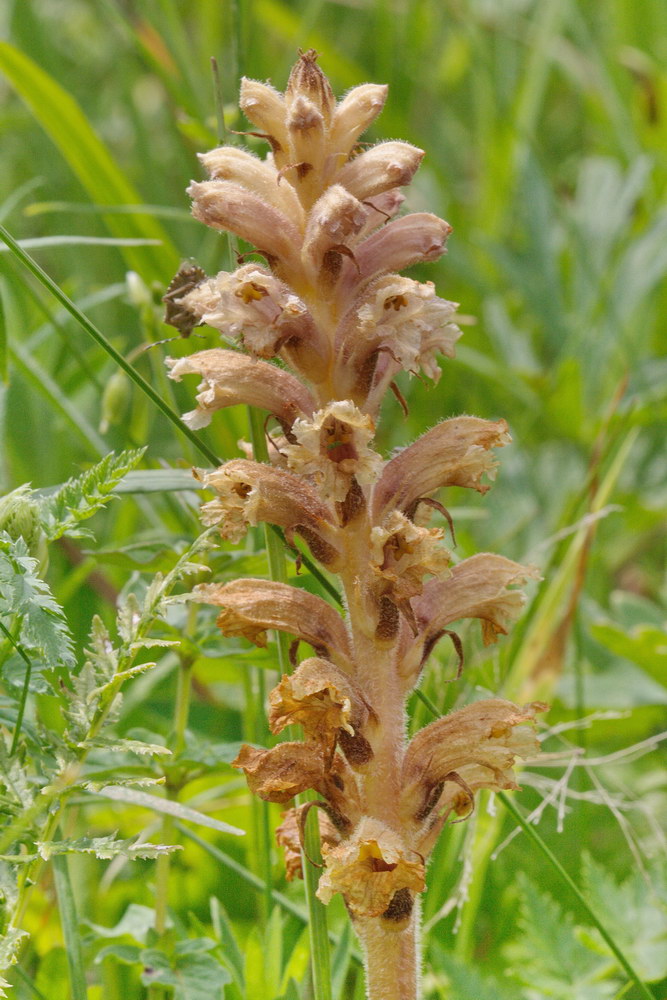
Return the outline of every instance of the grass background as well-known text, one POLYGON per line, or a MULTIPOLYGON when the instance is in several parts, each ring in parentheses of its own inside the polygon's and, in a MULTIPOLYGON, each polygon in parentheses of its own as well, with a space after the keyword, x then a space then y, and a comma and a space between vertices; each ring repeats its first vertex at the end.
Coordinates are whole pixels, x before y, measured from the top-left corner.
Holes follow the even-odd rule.
MULTIPOLYGON (((166 383, 161 357, 189 353, 191 342, 136 350, 169 334, 160 321, 159 299, 180 260, 193 255, 209 273, 229 264, 227 242, 190 219, 184 187, 200 173, 195 154, 217 144, 211 55, 218 59, 228 129, 245 129, 234 108, 241 73, 283 86, 298 47, 315 47, 337 95, 365 80, 390 83, 389 101, 367 139, 405 138, 428 152, 409 194, 409 209, 434 211, 454 225, 447 258, 414 274, 436 282, 441 295, 461 303, 466 335, 436 388, 404 378, 409 418, 389 399, 378 439, 383 450, 406 442, 442 417, 464 412, 509 420, 514 444, 502 452, 499 480, 485 499, 454 490, 445 502, 456 518, 459 556, 486 549, 539 565, 544 576, 516 633, 489 652, 466 633, 467 673, 458 685, 445 685, 454 663, 444 648, 432 661, 423 688, 441 712, 484 691, 551 701, 550 727, 588 719, 590 724, 552 736, 545 749, 564 753, 579 745, 595 761, 640 743, 646 752, 573 770, 555 792, 543 783, 567 773, 569 756, 526 777, 527 790, 514 801, 530 811, 551 791, 539 832, 610 920, 657 997, 666 996, 664 885, 665 772, 656 741, 665 719, 665 543, 667 375, 665 344, 666 284, 667 41, 662 0, 588 2, 581 0, 414 0, 292 3, 150 0, 8 0, 0 13, 1 221, 28 246, 45 269, 177 410, 189 409, 193 387, 166 383)), ((425 986, 427 997, 634 997, 594 936, 573 927, 588 921, 523 835, 492 856, 514 825, 500 806, 495 817, 482 804, 473 822, 451 829, 432 862, 424 913, 430 921, 460 889, 461 872, 473 871, 468 903, 434 923, 427 938, 425 986)), ((0 267, 4 321, 0 347, 0 488, 58 485, 113 450, 149 444, 142 469, 188 468, 197 454, 6 251, 0 267)), ((286 997, 292 975, 308 994, 307 945, 299 920, 278 907, 271 921, 261 895, 193 839, 171 830, 186 846, 169 867, 169 898, 177 940, 204 934, 216 942, 216 961, 229 963, 234 933, 243 970, 225 996, 286 997), (230 919, 222 925, 210 897, 220 898, 230 919)), ((257 816, 221 745, 263 733, 257 702, 273 657, 217 641, 209 615, 185 623, 196 652, 189 722, 192 744, 217 746, 204 774, 195 767, 180 774, 179 799, 250 831, 244 842, 192 829, 257 876, 257 816)), ((47 577, 83 650, 94 612, 111 623, 117 594, 142 587, 199 529, 193 492, 124 493, 91 523, 96 541, 52 545, 47 577)), ((78 917, 89 922, 83 938, 89 1000, 138 997, 170 986, 142 985, 140 965, 94 958, 109 939, 89 926, 114 927, 130 904, 154 905, 155 863, 75 859, 71 866, 78 917)), ((16 981, 16 997, 70 997, 58 908, 48 875, 25 917, 32 936, 16 981)), ((168 652, 155 670, 129 686, 117 725, 122 734, 148 729, 156 742, 170 741, 178 662, 168 652)), ((68 809, 68 833, 121 831, 123 837, 155 829, 155 814, 88 796, 68 809)), ((230 457, 249 432, 245 410, 221 415, 204 437, 217 454, 230 457)), ((217 555, 217 576, 268 572, 260 534, 243 549, 217 555)), ((360 997, 360 979, 344 938, 335 967, 337 995, 360 997)), ((36 695, 31 716, 57 729, 53 699, 36 695)), ((272 859, 274 885, 300 906, 300 886, 284 886, 278 855, 272 859)), ((196 975, 176 983, 177 997, 197 997, 196 975)), ((338 934, 345 923, 340 907, 332 904, 329 923, 338 934)), ((422 703, 413 704, 413 727, 430 719, 422 703)))

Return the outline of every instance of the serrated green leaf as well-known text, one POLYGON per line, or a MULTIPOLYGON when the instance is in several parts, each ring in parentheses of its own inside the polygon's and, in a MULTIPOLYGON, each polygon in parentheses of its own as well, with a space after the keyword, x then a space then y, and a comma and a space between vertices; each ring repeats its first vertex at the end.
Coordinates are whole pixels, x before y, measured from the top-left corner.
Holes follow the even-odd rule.
POLYGON ((546 996, 567 1000, 608 1000, 618 989, 618 980, 607 978, 609 971, 609 961, 590 951, 575 937, 572 918, 563 912, 557 903, 549 896, 538 891, 527 877, 520 875, 519 880, 522 896, 520 924, 523 933, 511 945, 511 955, 514 960, 512 968, 513 974, 532 989, 542 990, 546 996))
POLYGON ((189 765, 201 765, 207 768, 213 768, 218 767, 222 764, 230 764, 238 755, 242 743, 238 741, 225 743, 212 743, 200 738, 194 733, 189 732, 187 735, 186 744, 183 750, 177 757, 177 762, 189 765))
POLYGON ((4 971, 12 965, 16 963, 21 946, 21 944, 29 935, 27 931, 14 928, 8 928, 6 932, 0 938, 0 971, 4 971))
POLYGON ((12 539, 6 532, 0 532, 0 615, 10 619, 21 619, 21 627, 18 640, 22 647, 43 660, 43 665, 52 667, 59 664, 69 668, 74 667, 73 642, 65 616, 45 581, 40 578, 38 562, 30 554, 23 538, 12 539))
POLYGON ((459 1000, 519 1000, 519 995, 515 991, 511 994, 495 979, 481 974, 479 967, 466 964, 452 954, 447 952, 437 940, 432 940, 430 950, 434 971, 443 971, 450 985, 451 995, 459 1000))
POLYGON ((84 531, 78 527, 80 521, 90 518, 112 497, 115 486, 119 483, 129 470, 134 468, 142 458, 146 448, 122 451, 118 456, 113 452, 79 476, 69 480, 55 491, 39 499, 41 520, 44 531, 50 540, 55 540, 66 534, 72 537, 81 537, 84 531))
MULTIPOLYGON (((655 864, 650 873, 650 881, 648 885, 642 873, 636 870, 623 882, 617 883, 612 874, 587 854, 583 855, 583 876, 588 897, 593 908, 600 913, 604 913, 607 928, 638 972, 647 982, 654 982, 667 977, 667 904, 652 887, 664 886, 667 875, 667 868, 655 864)), ((596 950, 608 955, 609 951, 595 931, 590 932, 597 941, 596 950)))
POLYGON ((181 849, 180 845, 158 845, 146 843, 137 843, 134 839, 122 840, 116 838, 114 833, 103 837, 70 839, 59 841, 36 841, 35 845, 41 858, 48 860, 53 856, 70 853, 92 854, 100 859, 109 860, 119 855, 132 859, 152 859, 181 849))

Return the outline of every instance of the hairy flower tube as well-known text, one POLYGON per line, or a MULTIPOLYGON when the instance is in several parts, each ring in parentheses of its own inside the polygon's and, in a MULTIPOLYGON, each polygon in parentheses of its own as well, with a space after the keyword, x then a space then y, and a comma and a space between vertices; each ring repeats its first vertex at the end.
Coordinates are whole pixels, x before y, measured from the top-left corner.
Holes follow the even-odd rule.
POLYGON ((317 808, 325 863, 317 894, 324 903, 341 893, 364 951, 370 1000, 415 1000, 419 989, 418 924, 427 860, 444 825, 471 813, 478 789, 517 789, 513 765, 538 751, 533 718, 545 705, 518 706, 500 699, 480 700, 431 723, 407 741, 405 705, 433 648, 449 635, 462 663, 462 643, 450 626, 464 619, 479 618, 485 644, 506 633, 524 603, 518 586, 537 571, 492 553, 457 561, 445 542, 445 528, 427 526, 435 509, 454 530, 444 502, 451 485, 486 493, 496 470, 495 450, 510 442, 507 424, 466 415, 443 420, 387 461, 374 446, 382 397, 391 389, 403 401, 394 379, 403 371, 439 379, 439 356, 452 358, 459 331, 454 321, 456 304, 438 297, 434 287, 395 272, 442 256, 451 227, 428 212, 399 215, 402 193, 425 154, 406 142, 385 142, 360 152, 359 137, 383 109, 387 87, 365 83, 337 102, 311 50, 294 65, 284 95, 265 83, 243 79, 240 107, 271 149, 264 161, 245 149, 221 147, 200 157, 209 179, 192 183, 193 213, 201 222, 245 239, 262 259, 210 278, 189 265, 171 284, 167 297, 168 321, 185 333, 200 323, 218 329, 227 346, 168 362, 172 379, 198 374, 197 407, 184 417, 192 427, 205 426, 220 408, 242 403, 262 408, 276 424, 268 464, 241 457, 195 474, 214 494, 201 510, 205 524, 218 526, 223 538, 238 542, 251 524, 273 523, 339 580, 345 613, 303 588, 257 578, 201 585, 191 599, 218 606, 221 631, 265 646, 267 629, 279 629, 292 636, 295 667, 269 695, 269 725, 274 734, 299 725, 304 737, 266 749, 244 746, 233 765, 243 770, 252 791, 266 801, 287 804, 304 790, 316 790, 319 801, 288 809, 276 836, 286 852, 288 878, 300 873, 299 842, 307 810, 317 808))

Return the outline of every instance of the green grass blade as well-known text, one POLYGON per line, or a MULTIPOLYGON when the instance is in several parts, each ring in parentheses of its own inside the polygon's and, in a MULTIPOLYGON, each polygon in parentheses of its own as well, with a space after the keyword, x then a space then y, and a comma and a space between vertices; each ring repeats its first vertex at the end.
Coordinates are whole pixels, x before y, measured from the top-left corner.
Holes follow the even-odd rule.
POLYGON ((4 282, 0 279, 0 382, 7 384, 8 368, 7 360, 8 352, 8 344, 6 320, 4 304, 5 293, 4 282))
POLYGON ((87 990, 83 957, 74 897, 68 867, 68 859, 66 855, 58 855, 53 858, 54 879, 68 964, 72 1000, 87 1000, 87 990))
POLYGON ((56 381, 43 369, 34 356, 18 340, 12 344, 10 353, 14 363, 20 367, 26 379, 32 384, 37 394, 45 398, 51 407, 63 417, 76 435, 86 443, 95 457, 101 457, 109 450, 104 440, 80 411, 76 405, 61 389, 56 381))
POLYGON ((643 982, 612 937, 606 929, 574 881, 531 824, 527 823, 517 808, 505 794, 501 792, 497 796, 528 837, 547 859, 562 880, 570 889, 628 976, 635 984, 642 996, 648 1000, 655 1000, 654 995, 643 982))
MULTIPOLYGON (((58 148, 94 202, 115 204, 140 203, 142 199, 117 166, 106 147, 97 136, 77 103, 68 92, 24 53, 4 41, 0 46, 0 69, 58 148)), ((106 217, 106 225, 115 236, 157 240, 162 246, 139 249, 123 247, 123 255, 128 267, 139 272, 147 280, 164 280, 178 267, 178 255, 163 227, 151 217, 141 216, 120 217, 112 215, 106 217)))

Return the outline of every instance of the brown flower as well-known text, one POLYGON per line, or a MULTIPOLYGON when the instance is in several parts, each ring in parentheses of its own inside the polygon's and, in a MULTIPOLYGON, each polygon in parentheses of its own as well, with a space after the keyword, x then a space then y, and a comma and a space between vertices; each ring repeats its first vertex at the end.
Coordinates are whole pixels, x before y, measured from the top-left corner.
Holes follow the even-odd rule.
POLYGON ((335 892, 341 893, 354 917, 377 917, 386 912, 396 892, 406 890, 411 893, 422 892, 425 888, 423 860, 418 853, 409 849, 399 834, 379 820, 365 815, 350 837, 334 848, 322 847, 327 869, 320 880, 317 896, 327 904, 335 892))

